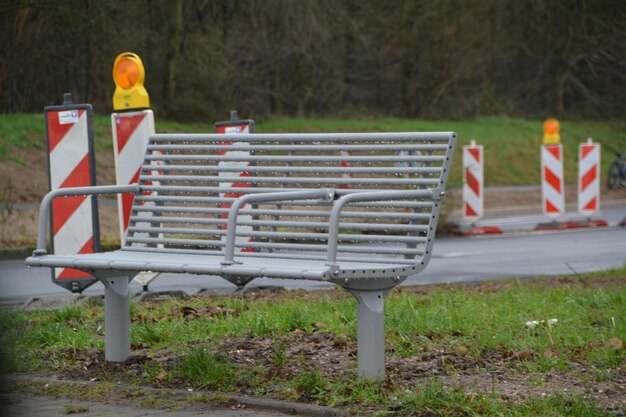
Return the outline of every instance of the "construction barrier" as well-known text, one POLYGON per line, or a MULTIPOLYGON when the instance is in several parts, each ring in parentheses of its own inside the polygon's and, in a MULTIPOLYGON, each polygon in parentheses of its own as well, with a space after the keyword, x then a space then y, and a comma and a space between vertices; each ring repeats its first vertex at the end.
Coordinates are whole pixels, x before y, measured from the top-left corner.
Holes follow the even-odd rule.
MULTIPOLYGON (((92 186, 96 185, 96 180, 92 108, 90 104, 72 104, 71 95, 67 94, 64 97, 64 104, 59 106, 48 106, 44 109, 46 125, 46 146, 48 153, 49 179, 49 190, 71 187, 92 186)), ((60 255, 70 255, 100 252, 100 242, 97 198, 93 196, 74 196, 70 197, 57 198, 52 202, 51 213, 51 248, 53 253, 60 255)), ((52 268, 52 281, 60 286, 73 292, 80 292, 97 281, 93 276, 85 272, 69 268, 52 268)))
MULTIPOLYGON (((149 137, 155 133, 154 116, 152 110, 136 111, 112 114, 112 125, 116 179, 117 185, 137 184, 141 171, 141 167, 149 137)), ((133 194, 120 194, 118 198, 118 205, 120 236, 122 245, 124 244, 129 224, 132 204, 134 198, 133 194)))
MULTIPOLYGON (((114 150, 114 156, 116 171, 116 181, 118 185, 136 184, 142 174, 142 164, 150 136, 155 133, 154 115, 152 110, 143 110, 112 114, 112 126, 114 150)), ((131 221, 131 210, 134 198, 134 194, 119 194, 118 199, 118 213, 121 245, 124 245, 129 226, 133 224, 137 227, 151 227, 150 223, 145 222, 131 221)), ((148 291, 148 284, 158 277, 159 273, 147 272, 141 272, 134 277, 134 281, 138 282, 143 287, 144 291, 148 291)), ((137 218, 146 217, 146 213, 134 213, 137 218)), ((142 202, 143 205, 153 205, 155 202, 142 202)), ((144 172, 144 175, 151 175, 157 171, 144 172)), ((158 185, 158 183, 146 181, 148 185, 158 185)), ((158 162, 153 161, 154 165, 158 166, 158 162)), ((146 232, 145 237, 150 237, 146 232)))
POLYGON ((554 219, 563 214, 565 210, 563 167, 563 153, 561 144, 544 144, 541 148, 541 167, 542 189, 542 203, 543 213, 547 216, 554 219))
POLYGON ((581 143, 579 149, 578 191, 578 211, 584 215, 590 217, 598 211, 600 206, 600 155, 601 147, 599 143, 594 143, 590 137, 586 143, 581 143))
POLYGON ((475 221, 483 217, 484 200, 483 185, 483 145, 476 145, 476 141, 472 140, 470 145, 463 146, 463 218, 475 221))
MULTIPOLYGON (((251 164, 245 161, 220 161, 218 165, 223 171, 218 172, 218 177, 233 179, 232 181, 219 181, 219 187, 225 189, 224 193, 220 193, 220 197, 225 198, 238 198, 243 195, 235 191, 236 188, 247 187, 251 187, 250 183, 245 182, 245 178, 251 176, 250 172, 246 170, 251 164)), ((254 120, 248 119, 239 119, 236 111, 232 110, 229 121, 221 121, 215 123, 216 131, 219 134, 229 135, 234 134, 247 134, 254 133, 254 120)), ((225 140, 221 144, 230 148, 218 151, 218 155, 229 156, 239 155, 242 156, 250 156, 250 151, 240 151, 236 150, 237 146, 245 146, 250 145, 249 142, 233 142, 225 140)), ((240 236, 238 235, 235 240, 238 252, 254 252, 253 248, 239 246, 244 246, 248 243, 253 241, 253 237, 240 236)), ((219 208, 224 211, 219 215, 222 220, 228 219, 228 211, 231 207, 231 203, 222 203, 219 208)), ((253 231, 252 226, 243 224, 238 227, 238 231, 242 234, 247 234, 253 231)), ((253 220, 251 215, 241 214, 239 218, 243 222, 249 222, 253 220)), ((226 231, 226 224, 221 228, 226 231)), ((242 206, 243 210, 248 206, 242 206)), ((225 240, 224 236, 221 240, 225 240)))

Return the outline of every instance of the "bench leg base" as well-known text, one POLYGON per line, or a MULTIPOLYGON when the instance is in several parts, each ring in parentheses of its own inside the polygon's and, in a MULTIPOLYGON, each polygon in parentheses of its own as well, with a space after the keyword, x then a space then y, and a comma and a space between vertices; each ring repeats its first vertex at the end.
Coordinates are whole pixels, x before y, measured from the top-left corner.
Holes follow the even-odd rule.
POLYGON ((108 277, 102 280, 105 285, 105 360, 108 362, 122 362, 127 360, 130 354, 130 304, 129 277, 122 276, 120 277, 108 277))
POLYGON ((367 291, 350 289, 349 291, 358 301, 357 314, 358 327, 357 332, 358 372, 360 377, 376 379, 383 379, 385 375, 385 351, 384 328, 384 300, 385 290, 381 290, 367 291))

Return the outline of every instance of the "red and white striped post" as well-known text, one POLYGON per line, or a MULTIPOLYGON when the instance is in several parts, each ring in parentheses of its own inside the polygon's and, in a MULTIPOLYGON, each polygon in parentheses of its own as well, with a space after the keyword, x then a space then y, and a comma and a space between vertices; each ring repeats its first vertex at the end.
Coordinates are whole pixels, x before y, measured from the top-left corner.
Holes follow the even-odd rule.
POLYGON ((484 205, 483 178, 484 167, 483 156, 483 145, 477 145, 473 139, 469 145, 463 147, 463 218, 474 221, 482 218, 484 205))
MULTIPOLYGON (((51 191, 61 188, 96 185, 95 160, 93 141, 93 123, 92 108, 90 104, 72 104, 70 94, 64 96, 64 104, 60 106, 48 106, 44 109, 46 122, 46 132, 49 168, 49 187, 51 191)), ((51 212, 51 246, 53 253, 60 255, 72 255, 99 252, 100 246, 97 200, 94 196, 57 197, 52 203, 51 212)), ((53 282, 73 292, 80 292, 96 281, 93 276, 85 272, 69 268, 52 268, 52 277, 53 282)))
POLYGON ((564 189, 563 164, 562 144, 551 144, 549 145, 542 145, 541 152, 541 158, 542 164, 541 168, 542 184, 542 201, 543 213, 549 217, 555 219, 565 212, 564 189))
MULTIPOLYGON (((223 167, 227 167, 233 170, 217 172, 219 177, 231 178, 236 176, 243 179, 240 181, 222 182, 218 183, 220 188, 244 188, 253 186, 244 179, 251 176, 250 172, 246 170, 251 164, 245 161, 219 161, 218 166, 223 167)), ((248 119, 243 120, 238 118, 237 112, 233 110, 229 120, 214 123, 218 134, 245 134, 254 133, 254 120, 248 119)), ((249 142, 231 142, 226 140, 220 145, 227 145, 233 149, 218 151, 218 154, 224 156, 249 155, 249 151, 242 151, 235 149, 239 146, 246 146, 250 144, 249 142)), ((244 236, 236 236, 235 242, 237 252, 254 252, 254 248, 246 247, 246 244, 253 242, 253 238, 244 236)), ((220 197, 231 198, 240 198, 242 194, 230 190, 220 193, 220 197)), ((249 225, 242 225, 237 227, 238 233, 247 234, 253 232, 253 227, 249 225)), ((252 215, 239 215, 239 219, 244 222, 248 222, 252 221, 252 215)), ((221 209, 230 209, 231 203, 223 203, 219 205, 221 209)), ((228 212, 220 214, 220 219, 228 219, 228 212)), ((226 236, 222 236, 222 241, 225 241, 226 236)), ((220 227, 225 230, 227 226, 220 227)), ((244 210, 247 206, 242 207, 244 210)))
MULTIPOLYGON (((141 168, 149 137, 155 133, 154 115, 151 109, 133 112, 113 113, 111 117, 113 136, 114 156, 116 171, 116 181, 118 185, 136 184, 141 173, 141 168)), ((133 194, 123 194, 118 196, 118 208, 121 244, 124 245, 129 224, 129 220, 134 197, 133 194)))
POLYGON ((545 119, 544 128, 543 144, 541 148, 541 171, 542 193, 542 209, 544 214, 554 220, 565 211, 564 189, 563 166, 563 155, 559 132, 560 126, 559 121, 553 118, 545 119))
POLYGON ((590 217, 599 210, 600 204, 600 157, 601 145, 593 142, 590 137, 586 143, 581 143, 579 149, 578 191, 578 211, 585 216, 590 217))

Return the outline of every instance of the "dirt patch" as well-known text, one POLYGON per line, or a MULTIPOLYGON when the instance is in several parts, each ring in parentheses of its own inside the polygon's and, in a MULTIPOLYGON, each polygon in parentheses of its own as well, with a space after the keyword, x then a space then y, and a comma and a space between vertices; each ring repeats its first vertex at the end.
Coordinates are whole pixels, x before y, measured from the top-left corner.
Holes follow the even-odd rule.
MULTIPOLYGON (((13 160, 0 162, 0 196, 0 200, 9 203, 39 203, 49 189, 48 176, 48 162, 45 150, 39 149, 28 151, 19 149, 14 151, 13 160)), ((102 185, 115 184, 115 172, 113 152, 96 152, 96 162, 97 184, 102 185)))
MULTIPOLYGON (((48 165, 47 156, 44 150, 38 149, 28 153, 23 150, 15 150, 14 159, 22 162, 8 161, 0 162, 0 248, 22 248, 35 245, 37 238, 39 203, 49 189, 48 178, 48 165)), ((119 229, 117 217, 117 210, 113 200, 106 200, 102 198, 99 203, 101 236, 104 242, 119 241, 119 229)), ((115 184, 115 172, 112 152, 98 152, 96 159, 97 185, 104 185, 115 184)))
MULTIPOLYGON (((0 248, 5 249, 17 249, 36 246, 38 233, 39 209, 34 207, 26 208, 10 208, 4 210, 0 209, 0 248)), ((104 204, 99 204, 99 222, 101 235, 103 243, 112 242, 119 242, 119 223, 117 215, 117 208, 114 201, 109 200, 104 204)))
MULTIPOLYGON (((622 367, 603 371, 601 381, 592 365, 573 363, 571 371, 561 372, 552 369, 548 372, 524 372, 521 365, 530 357, 501 350, 490 352, 478 358, 457 352, 453 346, 443 346, 438 351, 404 357, 388 356, 386 388, 401 386, 411 389, 436 377, 445 388, 461 389, 470 395, 495 395, 506 402, 521 403, 533 398, 557 394, 572 394, 592 401, 605 410, 626 410, 626 369, 622 367)), ((356 381, 356 344, 330 333, 307 333, 296 331, 291 334, 278 338, 230 338, 223 340, 215 350, 241 369, 265 369, 265 374, 256 377, 265 380, 264 395, 276 398, 284 397, 284 383, 314 369, 323 377, 338 381, 356 381)), ((130 383, 145 376, 145 370, 161 367, 162 371, 153 378, 152 385, 179 389, 190 386, 188 381, 173 377, 179 357, 167 351, 134 354, 125 364, 105 363, 103 354, 97 350, 85 351, 68 350, 51 354, 51 363, 56 363, 60 355, 76 364, 74 369, 54 372, 56 377, 95 381, 105 379, 130 383)), ((243 378, 237 378, 236 387, 237 393, 254 396, 258 388, 243 378)))

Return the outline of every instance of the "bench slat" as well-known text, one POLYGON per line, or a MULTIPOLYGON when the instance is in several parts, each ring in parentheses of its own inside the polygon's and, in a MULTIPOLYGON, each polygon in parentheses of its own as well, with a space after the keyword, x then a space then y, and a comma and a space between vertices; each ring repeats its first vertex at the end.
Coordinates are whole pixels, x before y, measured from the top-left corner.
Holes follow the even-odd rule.
MULTIPOLYGON (((191 239, 158 238, 140 237, 129 237, 125 240, 130 244, 135 243, 158 244, 171 244, 183 246, 223 248, 226 244, 219 240, 191 239)), ((376 246, 338 245, 338 252, 381 254, 423 255, 424 251, 415 249, 395 248, 376 246)), ((236 244, 236 247, 243 247, 261 249, 280 249, 298 251, 308 251, 327 252, 327 245, 324 243, 317 245, 300 243, 296 244, 258 242, 247 242, 249 243, 236 244)))
POLYGON ((442 156, 424 156, 418 155, 414 156, 410 155, 402 156, 383 155, 379 156, 365 156, 357 155, 349 157, 329 155, 328 156, 316 155, 307 156, 291 155, 244 155, 244 152, 233 152, 228 155, 208 155, 202 154, 192 155, 170 154, 172 155, 150 154, 145 156, 145 161, 187 161, 210 162, 279 162, 283 163, 296 162, 313 162, 318 163, 322 162, 335 163, 339 163, 349 161, 353 163, 358 162, 383 164, 411 162, 418 163, 425 163, 429 162, 438 163, 442 163, 447 160, 442 156))
MULTIPOLYGON (((356 173, 365 174, 389 174, 390 167, 378 167, 374 166, 364 167, 358 167, 348 166, 344 167, 324 166, 264 166, 257 165, 245 167, 245 171, 251 173, 263 172, 286 173, 318 173, 322 171, 326 173, 343 174, 352 174, 356 173)), ((199 172, 241 172, 241 167, 228 166, 202 165, 143 165, 141 170, 145 173, 152 172, 172 172, 176 171, 199 172)), ((396 174, 441 174, 441 168, 424 166, 416 167, 398 167, 394 166, 392 171, 396 174)))
MULTIPOLYGON (((162 216, 149 218, 138 216, 130 216, 130 222, 140 222, 156 224, 172 223, 191 224, 214 225, 227 225, 227 219, 211 218, 185 217, 168 217, 162 216)), ((418 232, 425 231, 427 227, 418 225, 390 223, 344 223, 340 223, 340 228, 347 229, 354 229, 371 231, 374 230, 401 232, 405 232, 409 231, 418 232)), ((290 221, 252 220, 248 221, 244 220, 238 222, 239 225, 261 227, 313 228, 314 229, 321 229, 328 228, 328 222, 296 221, 290 221)), ((430 215, 423 214, 423 219, 429 220, 430 215)))
MULTIPOLYGON (((181 234, 213 236, 226 236, 227 230, 213 229, 183 228, 165 227, 152 227, 130 226, 128 231, 133 233, 164 234, 170 234, 174 235, 181 234)), ((313 232, 305 233, 296 233, 287 231, 275 232, 264 231, 258 232, 239 232, 238 235, 247 237, 283 239, 284 240, 317 240, 324 241, 328 239, 328 233, 317 233, 313 232)), ((417 243, 423 243, 427 240, 421 237, 394 235, 387 235, 369 234, 365 235, 357 234, 339 234, 339 239, 343 241, 347 241, 390 242, 417 243)), ((421 232, 428 230, 428 226, 413 226, 412 230, 421 232)))
MULTIPOLYGON (((273 184, 321 184, 344 185, 372 184, 372 179, 364 178, 352 178, 304 177, 297 177, 292 176, 288 177, 245 177, 245 183, 254 184, 268 183, 273 184)), ((141 175, 139 181, 178 182, 241 182, 242 178, 238 176, 233 177, 178 175, 141 175)), ((426 179, 418 178, 414 179, 410 178, 377 178, 376 183, 382 186, 393 185, 427 185, 436 186, 439 182, 438 178, 432 178, 426 179)))
MULTIPOLYGON (((153 213, 161 215, 161 213, 215 214, 220 215, 228 214, 229 208, 219 208, 184 206, 152 206, 150 207, 138 206, 132 210, 137 213, 153 213)), ((346 210, 341 213, 343 218, 366 218, 412 220, 428 220, 431 215, 426 213, 398 212, 381 211, 375 212, 367 211, 354 211, 346 210)), ((284 206, 281 210, 273 209, 244 209, 239 212, 243 215, 262 216, 305 217, 329 217, 331 211, 296 210, 292 210, 284 206)), ((423 208, 430 208, 433 203, 424 203, 423 208)))
MULTIPOLYGON (((141 195, 136 195, 134 201, 138 203, 153 202, 178 202, 195 204, 218 203, 231 203, 235 201, 236 197, 210 197, 188 196, 141 195)), ((432 203, 419 201, 418 202, 390 201, 378 202, 356 203, 350 204, 350 207, 391 208, 425 208, 432 207, 432 203)), ((309 206, 317 203, 312 200, 303 200, 299 203, 304 206, 309 206)), ((350 192, 343 193, 342 190, 337 190, 337 195, 344 195, 350 192)), ((241 188, 234 188, 233 191, 241 191, 241 188)), ((377 190, 368 190, 372 192, 377 190)), ((143 189, 149 188, 144 186, 143 189)), ((132 208, 135 210, 136 206, 132 208)))
POLYGON ((451 139, 455 134, 454 132, 382 132, 378 133, 314 133, 310 134, 304 133, 260 134, 255 134, 253 136, 246 134, 230 134, 226 136, 218 134, 160 134, 151 136, 148 143, 173 142, 171 143, 188 142, 249 142, 253 139, 258 142, 276 143, 293 142, 301 141, 306 142, 345 142, 349 143, 372 142, 402 142, 406 141, 419 142, 430 142, 449 143, 451 139))
MULTIPOLYGON (((202 144, 191 145, 187 144, 179 144, 171 145, 169 144, 147 145, 147 151, 201 151, 205 152, 210 151, 241 151, 252 152, 261 151, 282 152, 286 151, 303 152, 323 152, 347 150, 353 151, 374 151, 378 152, 383 151, 446 151, 448 145, 434 144, 398 144, 388 145, 384 144, 366 145, 343 144, 339 145, 303 144, 258 145, 248 144, 248 143, 232 145, 224 142, 217 142, 217 144, 206 145, 202 144)), ((224 141, 230 140, 226 137, 221 139, 224 141)))

